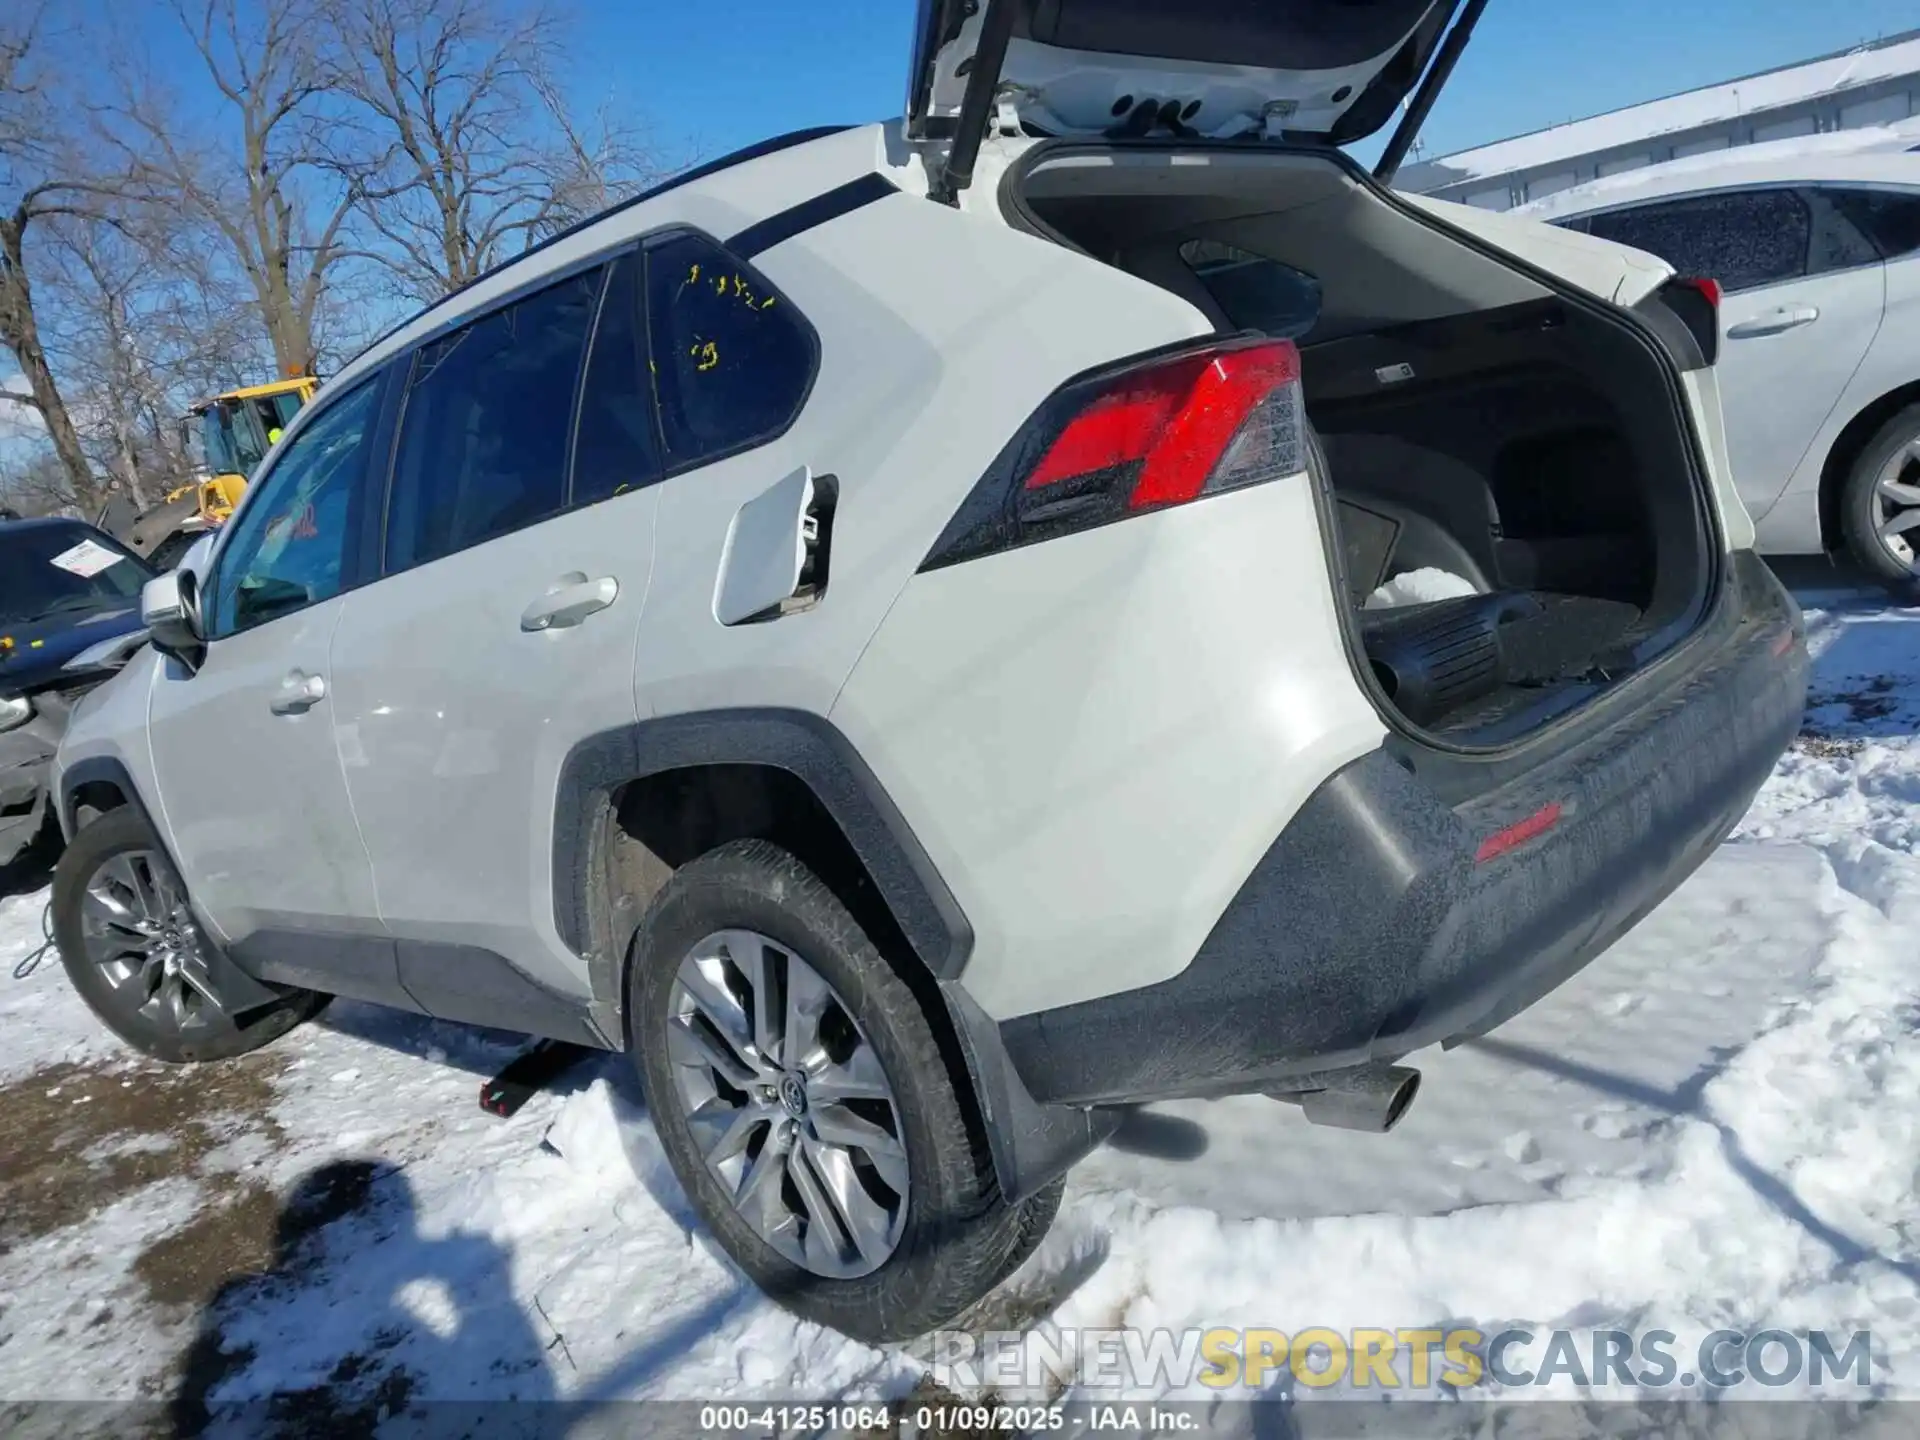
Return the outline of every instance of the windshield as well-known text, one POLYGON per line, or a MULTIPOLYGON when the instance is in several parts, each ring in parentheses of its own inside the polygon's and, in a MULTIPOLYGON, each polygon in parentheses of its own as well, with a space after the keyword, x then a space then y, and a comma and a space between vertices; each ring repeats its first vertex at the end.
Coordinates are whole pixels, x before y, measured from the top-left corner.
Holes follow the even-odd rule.
POLYGON ((81 614, 115 607, 138 597, 141 587, 154 573, 142 562, 102 533, 81 524, 63 524, 0 527, 0 625, 24 623, 57 614, 81 614))
POLYGON ((223 401, 209 407, 202 417, 202 443, 210 473, 249 476, 264 456, 268 447, 266 427, 262 422, 257 402, 241 401, 223 401))

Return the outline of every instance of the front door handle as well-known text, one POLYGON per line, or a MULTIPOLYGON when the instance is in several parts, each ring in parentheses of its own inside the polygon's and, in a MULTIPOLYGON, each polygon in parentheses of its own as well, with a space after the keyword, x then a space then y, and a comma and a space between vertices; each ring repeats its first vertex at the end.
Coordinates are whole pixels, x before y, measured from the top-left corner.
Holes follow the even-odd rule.
POLYGON ((587 578, 583 573, 573 572, 560 578, 545 594, 528 605, 521 616, 520 627, 525 632, 537 632, 576 626, 593 614, 612 606, 618 594, 619 586, 615 577, 587 578))
POLYGON ((294 670, 284 678, 278 691, 270 703, 271 712, 278 715, 294 715, 304 713, 325 697, 327 690, 325 679, 320 675, 294 670))
POLYGON ((1820 316, 1819 308, 1811 306, 1782 307, 1731 327, 1727 331, 1729 338, 1740 339, 1776 334, 1816 322, 1820 316))

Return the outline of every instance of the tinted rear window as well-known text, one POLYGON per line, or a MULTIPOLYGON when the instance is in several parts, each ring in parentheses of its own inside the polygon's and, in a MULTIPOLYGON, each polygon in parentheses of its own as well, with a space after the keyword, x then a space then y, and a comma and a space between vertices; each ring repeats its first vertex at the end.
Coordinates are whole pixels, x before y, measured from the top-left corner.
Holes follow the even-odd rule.
POLYGON ((1907 256, 1920 250, 1920 193, 1862 190, 1828 190, 1838 208, 1872 239, 1882 256, 1889 259, 1907 256))
POLYGON ((524 527, 559 511, 565 503, 568 449, 576 384, 603 274, 597 270, 568 279, 474 322, 423 348, 415 363, 405 404, 389 509, 385 550, 387 572, 404 570, 524 527))
POLYGON ((684 234, 647 250, 647 308, 651 337, 652 370, 668 463, 675 468, 717 458, 774 438, 793 423, 811 387, 818 349, 813 331, 791 303, 754 270, 705 237, 684 234))
POLYGON ((1792 190, 1770 189, 1695 196, 1590 216, 1589 234, 1651 253, 1671 264, 1680 275, 1715 279, 1730 293, 1806 275, 1813 223, 1806 201, 1792 190))
POLYGON ((643 487, 659 477, 661 468, 651 389, 647 377, 647 343, 642 324, 640 280, 643 263, 637 254, 616 261, 602 305, 583 386, 574 456, 571 504, 587 504, 643 487))

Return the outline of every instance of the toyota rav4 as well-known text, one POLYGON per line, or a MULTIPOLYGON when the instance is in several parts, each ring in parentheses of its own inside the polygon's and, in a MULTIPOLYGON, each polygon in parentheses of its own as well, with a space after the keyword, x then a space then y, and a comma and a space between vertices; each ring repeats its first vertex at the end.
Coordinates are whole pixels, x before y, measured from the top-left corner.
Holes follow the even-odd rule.
POLYGON ((874 1341, 923 1332, 994 1287, 1046 1232, 1065 1173, 1131 1104, 1255 1091, 1298 1101, 1312 1119, 1383 1130, 1413 1098, 1412 1052, 1484 1032, 1546 992, 1640 920, 1729 832, 1799 724, 1807 667, 1798 610, 1760 562, 1730 474, 1715 388, 1715 287, 1606 240, 1394 194, 1337 147, 1429 105, 1483 0, 1288 3, 926 0, 904 121, 789 137, 683 176, 543 244, 402 324, 332 378, 269 455, 208 558, 146 586, 152 647, 79 707, 60 750, 55 935, 73 984, 128 1044, 169 1061, 229 1057, 274 1039, 338 994, 632 1054, 664 1146, 696 1210, 744 1272, 796 1311, 874 1341))

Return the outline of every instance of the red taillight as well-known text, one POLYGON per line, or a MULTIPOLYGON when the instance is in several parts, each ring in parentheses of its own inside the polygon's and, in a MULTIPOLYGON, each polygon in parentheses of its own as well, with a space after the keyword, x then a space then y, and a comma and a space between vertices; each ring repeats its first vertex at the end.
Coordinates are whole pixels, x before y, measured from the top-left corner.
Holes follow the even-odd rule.
POLYGON ((1192 388, 1192 376, 1207 362, 1203 360, 1162 367, 1130 379, 1098 398, 1081 413, 1073 417, 1023 482, 1030 491, 1084 475, 1146 459, 1192 388))
POLYGON ((1709 366, 1717 363, 1720 346, 1720 315, 1722 288, 1717 280, 1701 277, 1675 277, 1666 282, 1659 293, 1667 308, 1686 326, 1700 352, 1700 361, 1709 366))
POLYGON ((1673 283, 1693 289, 1706 298, 1717 312, 1721 304, 1723 296, 1723 289, 1719 282, 1713 278, 1693 277, 1678 277, 1673 283))
POLYGON ((1307 466, 1298 351, 1290 341, 1238 342, 1162 358, 1072 383, 1049 399, 996 460, 922 564, 932 569, 1302 471, 1307 466))

